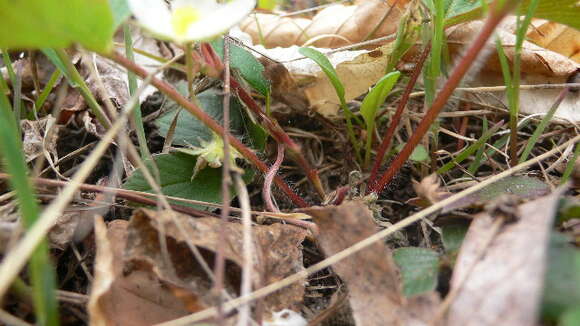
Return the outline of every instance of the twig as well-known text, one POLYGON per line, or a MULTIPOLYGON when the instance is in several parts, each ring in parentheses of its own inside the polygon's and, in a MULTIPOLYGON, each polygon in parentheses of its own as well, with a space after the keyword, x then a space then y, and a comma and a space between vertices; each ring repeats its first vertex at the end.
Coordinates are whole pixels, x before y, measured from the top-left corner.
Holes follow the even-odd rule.
POLYGON ((215 261, 214 272, 216 276, 214 284, 214 288, 215 292, 218 296, 217 305, 218 309, 217 324, 220 326, 224 326, 223 299, 221 295, 224 288, 225 266, 225 244, 227 240, 226 227, 227 219, 230 213, 229 209, 231 200, 230 189, 232 183, 230 171, 230 130, 230 101, 231 95, 229 82, 231 77, 230 72, 230 49, 228 40, 224 38, 224 64, 223 77, 224 81, 223 100, 223 131, 224 129, 223 142, 224 145, 223 150, 224 154, 222 168, 222 180, 221 184, 222 198, 221 221, 219 231, 219 239, 215 261))
MULTIPOLYGON (((251 220, 249 194, 242 178, 239 173, 235 173, 234 177, 239 200, 242 211, 243 242, 243 258, 242 279, 240 291, 240 296, 245 296, 251 293, 252 288, 253 260, 253 253, 255 252, 253 244, 252 231, 252 222, 251 220)), ((249 322, 251 309, 249 304, 245 304, 238 309, 239 313, 238 326, 247 326, 249 322)))

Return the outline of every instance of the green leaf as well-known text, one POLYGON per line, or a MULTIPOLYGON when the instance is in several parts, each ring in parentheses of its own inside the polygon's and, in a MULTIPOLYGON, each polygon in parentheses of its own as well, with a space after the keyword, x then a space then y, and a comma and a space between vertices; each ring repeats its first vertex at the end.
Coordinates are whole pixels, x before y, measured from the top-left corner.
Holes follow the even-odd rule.
MULTIPOLYGON (((580 250, 570 245, 568 238, 562 234, 554 232, 551 237, 550 246, 548 253, 548 265, 546 274, 542 310, 543 317, 551 321, 556 321, 562 317, 566 313, 572 310, 576 310, 580 308, 580 250)), ((574 316, 567 316, 566 319, 571 318, 574 316)))
POLYGON ((360 112, 364 119, 368 129, 374 130, 375 119, 377 110, 384 102, 400 76, 400 72, 395 71, 387 74, 381 78, 365 97, 360 108, 360 112))
POLYGON ((395 249, 393 256, 396 263, 400 268, 403 281, 403 289, 404 295, 408 297, 434 290, 437 286, 437 282, 439 266, 439 255, 434 251, 426 248, 410 247, 395 249))
MULTIPOLYGON (((165 195, 179 197, 187 199, 198 200, 215 203, 221 202, 221 186, 222 172, 220 168, 216 169, 208 167, 199 171, 194 179, 191 181, 196 162, 195 156, 179 153, 172 154, 163 154, 154 156, 154 160, 159 170, 160 176, 160 186, 162 191, 165 195)), ((152 189, 145 179, 141 170, 137 169, 127 180, 122 187, 125 189, 154 193, 152 189)), ((192 205, 180 203, 182 205, 192 206, 199 209, 205 209, 205 207, 197 205, 192 205)), ((151 161, 145 163, 150 170, 152 166, 151 161)))
MULTIPOLYGON (((235 45, 231 44, 230 47, 230 64, 231 68, 237 69, 240 73, 243 79, 262 95, 267 96, 270 91, 270 83, 264 76, 264 67, 254 56, 247 51, 235 45)), ((218 55, 223 59, 223 39, 216 39, 210 43, 218 55)))
POLYGON ((579 304, 576 308, 570 309, 565 312, 561 317, 559 323, 559 325, 564 326, 576 326, 580 325, 580 306, 579 304))
MULTIPOLYGON (((200 147, 200 140, 210 141, 212 138, 211 130, 195 117, 187 112, 182 110, 179 115, 172 144, 185 146, 189 145, 200 147)), ((216 91, 211 89, 197 95, 197 99, 201 108, 213 118, 219 122, 223 121, 223 96, 216 91)), ((245 136, 246 132, 244 126, 243 121, 241 104, 233 96, 230 105, 230 129, 233 134, 245 136)), ((170 101, 166 103, 168 111, 158 118, 155 123, 159 129, 159 133, 165 138, 179 106, 174 102, 170 101)), ((185 83, 179 83, 177 86, 178 91, 183 94, 187 93, 187 87, 185 83)))
POLYGON ((129 8, 127 0, 109 0, 111 8, 113 19, 114 29, 116 30, 131 14, 130 8, 129 8))
POLYGON ((58 56, 55 50, 50 48, 44 48, 40 50, 42 51, 42 52, 51 62, 51 63, 55 65, 61 73, 65 76, 71 87, 75 88, 80 86, 73 80, 75 80, 73 76, 71 75, 66 66, 58 56))
POLYGON ((42 48, 46 47, 59 48, 65 48, 76 42, 91 50, 103 52, 111 49, 113 33, 113 17, 108 0, 0 0, 0 48, 42 48))
POLYGON ((277 1, 275 0, 258 0, 258 8, 268 10, 272 10, 275 8, 277 1))
MULTIPOLYGON (((409 159, 416 162, 421 162, 429 160, 429 154, 426 149, 423 145, 417 145, 410 156, 409 159)), ((406 144, 407 143, 401 143, 395 148, 397 152, 399 152, 403 149, 406 144)))
POLYGON ((455 224, 453 225, 447 225, 442 228, 442 239, 445 250, 448 253, 453 253, 458 251, 461 247, 463 241, 467 232, 467 225, 455 224))
POLYGON ((331 63, 326 56, 322 53, 312 48, 303 47, 299 49, 299 53, 311 59, 317 63, 329 79, 331 83, 335 89, 338 97, 341 102, 341 105, 345 105, 345 92, 344 87, 331 63))

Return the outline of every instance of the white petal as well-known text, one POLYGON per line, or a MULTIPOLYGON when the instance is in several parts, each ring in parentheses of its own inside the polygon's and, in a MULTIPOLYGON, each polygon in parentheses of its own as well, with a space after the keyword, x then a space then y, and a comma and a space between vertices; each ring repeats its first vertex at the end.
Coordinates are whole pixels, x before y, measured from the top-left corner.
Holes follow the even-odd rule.
POLYGON ((128 0, 129 7, 141 26, 156 36, 165 39, 174 39, 174 35, 171 23, 171 14, 169 9, 163 0, 128 0))
POLYGON ((176 0, 172 2, 172 8, 178 8, 188 6, 192 7, 197 9, 202 13, 214 10, 216 10, 219 5, 218 4, 215 0, 176 0))
POLYGON ((184 39, 189 41, 194 40, 209 40, 224 33, 232 27, 236 25, 244 19, 255 8, 255 0, 234 0, 224 5, 221 5, 220 8, 204 15, 201 20, 195 23, 190 26, 184 39))

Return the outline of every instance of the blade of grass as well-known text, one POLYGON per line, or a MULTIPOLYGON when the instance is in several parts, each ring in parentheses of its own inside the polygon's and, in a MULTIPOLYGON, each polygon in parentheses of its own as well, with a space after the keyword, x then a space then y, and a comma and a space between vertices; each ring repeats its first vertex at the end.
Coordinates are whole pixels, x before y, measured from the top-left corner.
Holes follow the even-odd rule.
POLYGON ((571 175, 575 167, 576 162, 578 158, 580 155, 580 143, 577 143, 574 150, 571 160, 569 160, 565 170, 561 178, 561 183, 559 184, 564 184, 567 182, 571 175))
POLYGON ((459 164, 469 157, 472 154, 480 148, 484 148, 487 141, 499 128, 503 126, 504 122, 501 121, 495 125, 490 129, 483 133, 481 137, 475 142, 469 146, 449 162, 444 165, 436 171, 439 175, 445 173, 451 169, 458 164, 459 164))
POLYGON ((506 85, 511 88, 508 93, 509 100, 510 120, 510 130, 511 130, 509 154, 512 166, 518 164, 517 151, 518 138, 517 131, 517 122, 519 110, 519 89, 521 77, 521 54, 526 34, 534 13, 538 6, 539 0, 531 0, 527 9, 527 11, 523 19, 519 15, 517 19, 516 38, 516 42, 514 50, 513 67, 513 73, 510 85, 506 85))
MULTIPOLYGON (((477 152, 472 163, 468 166, 468 171, 470 175, 475 175, 477 171, 481 165, 483 161, 483 155, 485 151, 485 146, 481 146, 477 151, 477 152)), ((486 133, 489 128, 488 125, 488 121, 486 117, 484 116, 482 124, 482 129, 484 134, 486 133)))
MULTIPOLYGON (((6 96, 7 90, 2 86, 6 85, 2 79, 0 83, 0 152, 6 164, 7 171, 11 176, 10 185, 16 192, 23 225, 28 229, 36 222, 40 211, 36 199, 36 195, 28 179, 26 162, 22 150, 23 146, 12 109, 6 96)), ((31 255, 29 266, 29 272, 32 283, 36 320, 41 325, 58 325, 58 315, 55 291, 56 278, 50 262, 47 241, 43 240, 31 255)))
POLYGON ((56 69, 52 74, 49 80, 35 102, 34 106, 34 110, 37 110, 35 111, 41 110, 41 109, 52 90, 61 76, 62 76, 62 72, 58 69, 56 69))
POLYGON ((526 161, 533 148, 537 142, 540 136, 543 132, 554 115, 562 101, 564 100, 570 89, 566 88, 561 91, 556 100, 550 109, 541 121, 528 141, 525 148, 520 157, 519 161, 522 162, 526 161))
POLYGON ((91 112, 106 130, 112 125, 109 119, 102 110, 100 106, 91 92, 88 86, 74 65, 66 52, 62 49, 55 50, 53 49, 43 49, 42 51, 53 64, 62 72, 69 82, 72 87, 77 88, 89 106, 91 112))
MULTIPOLYGON (((153 162, 152 156, 147 145, 147 141, 144 129, 141 108, 139 104, 137 103, 133 111, 132 121, 137 135, 141 157, 145 160, 150 160, 153 162)), ((125 53, 128 60, 134 61, 133 44, 130 29, 128 24, 124 24, 123 30, 125 41, 125 53)), ((136 91, 138 86, 136 77, 134 73, 128 70, 127 74, 129 94, 133 96, 136 91)))

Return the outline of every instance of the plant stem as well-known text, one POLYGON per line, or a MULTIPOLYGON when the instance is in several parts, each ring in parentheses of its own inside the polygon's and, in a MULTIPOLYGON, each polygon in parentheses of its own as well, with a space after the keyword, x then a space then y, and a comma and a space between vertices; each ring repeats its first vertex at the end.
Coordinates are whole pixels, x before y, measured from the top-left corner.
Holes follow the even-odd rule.
MULTIPOLYGON (((224 138, 224 128, 200 108, 196 104, 192 103, 179 94, 174 88, 165 82, 156 78, 152 78, 151 83, 163 93, 187 110, 209 128, 224 138)), ((243 156, 253 164, 261 171, 266 174, 269 169, 268 166, 259 159, 255 153, 236 138, 230 135, 228 138, 232 145, 243 156)), ((137 75, 142 78, 146 78, 148 74, 145 70, 116 52, 107 55, 107 57, 129 70, 133 71, 137 75)), ((276 177, 274 181, 284 193, 286 193, 293 203, 301 207, 306 207, 310 205, 292 190, 282 178, 276 177)))
POLYGON ((369 192, 380 192, 395 175, 400 169, 416 147, 444 107, 454 90, 459 84, 485 45, 497 26, 505 16, 519 1, 507 1, 507 4, 500 0, 495 0, 490 9, 490 13, 481 31, 475 40, 452 73, 427 112, 402 150, 396 157, 387 171, 383 174, 378 182, 370 185, 369 192))
POLYGON ((427 44, 416 63, 409 81, 398 105, 395 113, 391 120, 391 123, 380 144, 374 163, 369 181, 370 186, 375 183, 382 161, 391 144, 392 138, 399 124, 402 117, 402 114, 410 97, 410 95, 420 75, 423 66, 429 54, 430 48, 430 44, 427 44))
POLYGON ((66 52, 62 49, 56 49, 55 51, 57 55, 62 62, 65 66, 67 70, 68 75, 74 80, 71 81, 78 85, 78 88, 81 94, 91 109, 91 113, 93 113, 99 122, 105 129, 109 129, 111 125, 109 118, 104 113, 82 77, 78 71, 71 62, 70 58, 66 52))
POLYGON ((232 88, 236 93, 242 102, 258 116, 272 137, 278 142, 283 144, 290 153, 292 158, 304 171, 307 177, 314 187, 317 193, 322 200, 324 200, 325 192, 318 174, 318 170, 312 168, 302 153, 301 146, 293 141, 285 131, 281 128, 277 122, 266 115, 264 113, 256 102, 234 78, 231 78, 230 82, 232 88))

